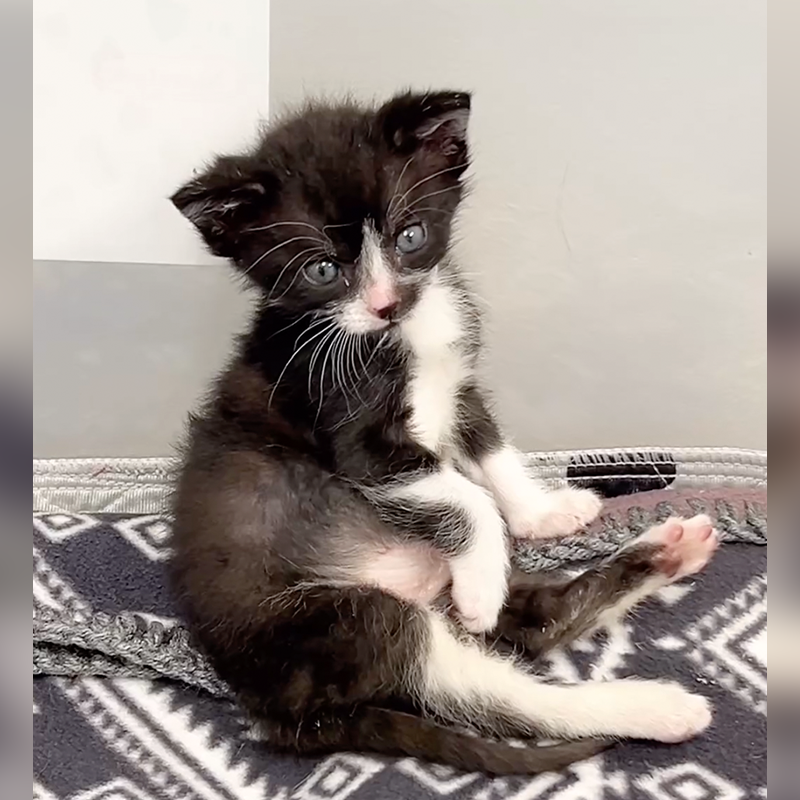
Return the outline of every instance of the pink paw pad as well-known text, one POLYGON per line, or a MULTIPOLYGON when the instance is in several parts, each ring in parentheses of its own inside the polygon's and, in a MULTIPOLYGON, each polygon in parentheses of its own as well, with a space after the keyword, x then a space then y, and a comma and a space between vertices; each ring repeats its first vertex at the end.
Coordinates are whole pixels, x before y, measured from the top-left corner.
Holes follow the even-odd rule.
POLYGON ((659 525, 652 528, 640 537, 638 541, 660 545, 661 548, 655 558, 658 569, 673 581, 696 573, 703 569, 715 552, 719 543, 719 534, 715 529, 711 519, 706 515, 698 515, 689 519, 671 518, 659 525))

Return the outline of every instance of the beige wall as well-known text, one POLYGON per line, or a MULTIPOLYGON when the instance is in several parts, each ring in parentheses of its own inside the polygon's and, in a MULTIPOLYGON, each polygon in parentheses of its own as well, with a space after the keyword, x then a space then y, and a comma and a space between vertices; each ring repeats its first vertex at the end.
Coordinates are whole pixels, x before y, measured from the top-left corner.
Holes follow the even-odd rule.
POLYGON ((461 254, 492 309, 489 372, 503 418, 525 449, 641 444, 766 446, 766 4, 759 0, 674 0, 667 2, 561 0, 557 2, 434 0, 272 0, 270 92, 272 111, 306 94, 351 91, 360 96, 384 96, 403 86, 453 86, 473 90, 474 194, 463 218, 461 254))

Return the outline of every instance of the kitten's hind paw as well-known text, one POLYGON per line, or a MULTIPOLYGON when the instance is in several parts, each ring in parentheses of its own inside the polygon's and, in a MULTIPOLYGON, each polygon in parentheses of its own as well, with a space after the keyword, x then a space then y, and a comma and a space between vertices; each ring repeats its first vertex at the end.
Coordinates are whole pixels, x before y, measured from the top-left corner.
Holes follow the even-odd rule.
POLYGON ((636 541, 658 545, 659 550, 655 557, 654 562, 660 571, 673 582, 701 571, 711 559, 719 544, 719 535, 713 526, 712 520, 706 515, 697 515, 688 519, 673 517, 650 529, 636 541))
POLYGON ((637 725, 641 729, 632 733, 639 738, 644 738, 667 743, 677 743, 686 741, 698 735, 708 728, 712 721, 712 708, 710 702, 704 697, 693 694, 677 684, 645 682, 641 685, 644 689, 637 725))

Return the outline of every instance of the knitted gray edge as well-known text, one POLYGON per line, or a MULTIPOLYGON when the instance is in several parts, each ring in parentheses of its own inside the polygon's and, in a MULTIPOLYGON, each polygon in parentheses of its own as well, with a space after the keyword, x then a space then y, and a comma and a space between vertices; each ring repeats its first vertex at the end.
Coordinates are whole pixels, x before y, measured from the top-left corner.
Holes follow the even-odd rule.
MULTIPOLYGON (((33 460, 33 509, 37 512, 93 513, 104 512, 151 514, 163 514, 167 506, 171 475, 176 462, 168 458, 92 458, 88 459, 49 459, 33 460)), ((677 469, 672 487, 701 489, 727 485, 763 489, 767 484, 767 457, 764 451, 725 448, 632 447, 628 448, 541 452, 528 454, 528 463, 533 472, 552 485, 566 484, 567 467, 571 464, 611 465, 623 458, 651 466, 656 473, 666 459, 675 463, 677 469)), ((653 476, 627 475, 609 471, 608 479, 628 478, 635 483, 646 482, 652 488, 653 476)), ((604 479, 601 472, 595 479, 604 479)))
MULTIPOLYGON (((175 679, 220 696, 228 691, 201 655, 191 647, 187 632, 179 627, 165 628, 161 623, 130 615, 109 616, 105 614, 53 609, 37 606, 33 626, 33 673, 41 675, 96 675, 112 677, 163 678, 175 679)), ((35 510, 46 513, 58 510, 76 512, 159 513, 169 487, 170 462, 165 459, 94 459, 90 460, 40 461, 34 463, 35 510)), ((531 571, 570 567, 610 554, 650 525, 676 512, 671 503, 661 502, 651 511, 634 507, 623 516, 605 516, 600 534, 590 537, 580 536, 516 547, 515 558, 522 568, 531 571)), ((657 455, 665 452, 678 463, 679 477, 672 486, 717 487, 724 485, 759 487, 766 486, 766 455, 752 451, 652 449, 638 452, 643 463, 658 464, 657 455)), ((712 501, 699 495, 688 502, 696 513, 708 513, 715 518, 724 540, 764 545, 767 540, 766 509, 755 503, 745 503, 742 515, 724 501, 712 501)), ((564 482, 566 466, 576 456, 598 465, 631 453, 628 449, 530 455, 531 465, 543 478, 554 483, 564 482)))

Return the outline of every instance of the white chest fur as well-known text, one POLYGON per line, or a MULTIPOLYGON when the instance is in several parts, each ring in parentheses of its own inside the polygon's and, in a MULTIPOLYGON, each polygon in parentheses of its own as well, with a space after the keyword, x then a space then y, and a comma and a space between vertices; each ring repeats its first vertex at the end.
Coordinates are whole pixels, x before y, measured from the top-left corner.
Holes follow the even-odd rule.
POLYGON ((434 452, 439 452, 451 440, 456 423, 458 390, 470 373, 469 361, 459 345, 464 334, 457 298, 449 286, 438 279, 428 285, 409 318, 402 323, 402 331, 411 351, 408 402, 411 408, 410 433, 423 446, 434 452))

